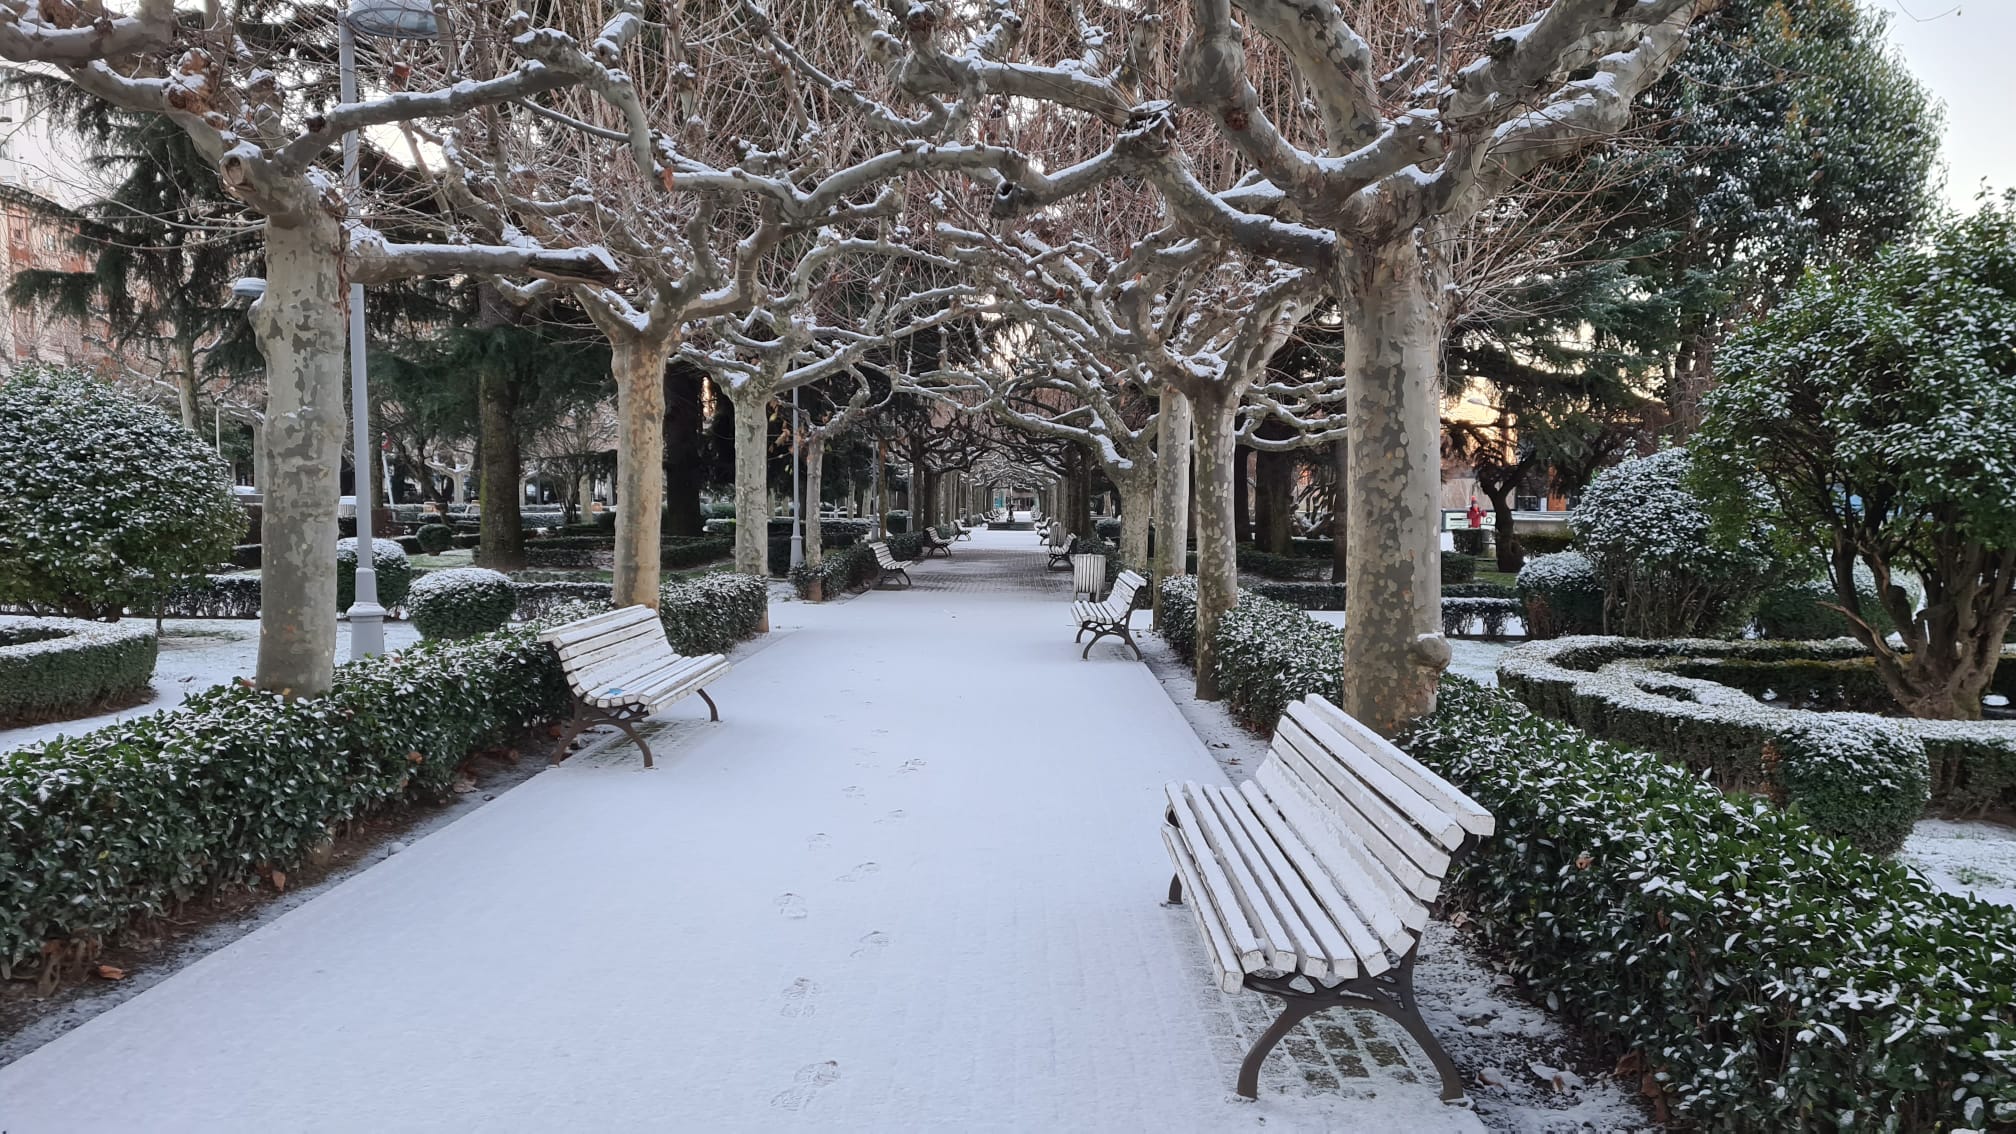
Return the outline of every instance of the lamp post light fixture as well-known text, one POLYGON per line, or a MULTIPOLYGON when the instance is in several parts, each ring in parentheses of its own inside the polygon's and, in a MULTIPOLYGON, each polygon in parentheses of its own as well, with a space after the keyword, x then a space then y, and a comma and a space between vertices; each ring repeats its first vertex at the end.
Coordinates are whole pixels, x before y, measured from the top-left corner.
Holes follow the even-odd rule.
MULTIPOLYGON (((354 603, 349 609, 352 661, 384 652, 384 608, 379 604, 375 567, 370 430, 363 284, 353 282, 349 287, 348 320, 353 438, 353 483, 355 488, 358 556, 354 579, 354 603)), ((438 29, 429 0, 357 0, 338 16, 340 99, 347 104, 358 101, 355 35, 392 39, 432 39, 438 29)), ((353 130, 345 134, 343 146, 347 206, 354 211, 361 194, 358 133, 353 130)))

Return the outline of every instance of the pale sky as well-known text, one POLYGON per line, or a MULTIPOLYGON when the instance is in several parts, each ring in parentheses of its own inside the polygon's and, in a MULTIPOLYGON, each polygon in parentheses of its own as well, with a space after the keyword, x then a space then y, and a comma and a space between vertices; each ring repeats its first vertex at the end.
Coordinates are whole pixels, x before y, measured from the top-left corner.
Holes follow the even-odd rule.
POLYGON ((1997 190, 2016 187, 2016 134, 2008 117, 2016 107, 2016 3, 2011 0, 1867 0, 1890 16, 1890 36, 1911 68, 1947 108, 1942 153, 1947 169, 1945 198, 1958 208, 1969 210, 1982 180, 1997 190))

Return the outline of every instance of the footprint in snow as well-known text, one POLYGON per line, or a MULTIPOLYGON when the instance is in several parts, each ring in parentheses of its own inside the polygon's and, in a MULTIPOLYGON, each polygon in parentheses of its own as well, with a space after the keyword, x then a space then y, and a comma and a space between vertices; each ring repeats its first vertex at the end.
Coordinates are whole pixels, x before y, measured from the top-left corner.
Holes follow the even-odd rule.
POLYGON ((881 869, 878 863, 870 861, 859 864, 849 872, 838 877, 836 881, 843 883, 850 883, 858 881, 878 873, 881 869))
POLYGON ((788 1018, 799 1018, 813 1016, 816 1012, 815 998, 819 988, 816 983, 806 978, 796 978, 782 993, 783 1004, 780 1010, 780 1015, 788 1018))
POLYGON ((822 832, 813 834, 806 839, 807 850, 819 850, 830 846, 832 840, 828 834, 822 832))
POLYGON ((793 1086, 772 1096, 771 1105, 789 1111, 800 1111, 813 1100, 819 1090, 837 1080, 839 1076, 838 1062, 830 1060, 820 1063, 808 1064, 796 1073, 793 1086))
POLYGON ((875 821, 879 824, 885 824, 900 821, 906 817, 906 812, 901 809, 895 809, 890 811, 883 817, 875 821))
POLYGON ((861 798, 865 793, 863 788, 851 785, 843 788, 843 796, 850 798, 861 798))
POLYGON ((919 771, 927 766, 927 762, 922 759, 913 759, 906 762, 899 767, 899 772, 908 773, 919 771))
POLYGON ((779 896, 774 902, 783 917, 794 919, 803 919, 809 916, 805 901, 801 896, 788 892, 779 896))
POLYGON ((859 939, 859 946, 849 956, 858 957, 887 946, 890 941, 889 935, 880 931, 872 931, 859 939))

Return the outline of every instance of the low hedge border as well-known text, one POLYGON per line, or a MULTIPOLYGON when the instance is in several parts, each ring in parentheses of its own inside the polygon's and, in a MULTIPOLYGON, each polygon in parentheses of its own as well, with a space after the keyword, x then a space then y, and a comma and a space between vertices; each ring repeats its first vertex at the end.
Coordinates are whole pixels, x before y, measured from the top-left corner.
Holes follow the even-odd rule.
POLYGON ((791 571, 789 576, 800 598, 810 598, 813 580, 820 580, 823 599, 833 599, 844 593, 869 587, 880 578, 877 560, 866 542, 858 542, 850 546, 824 554, 818 567, 803 564, 791 571))
POLYGON ((1795 816, 1755 799, 1727 797, 1674 763, 1599 741, 1456 676, 1443 679, 1437 712, 1401 743, 1494 813, 1499 831, 1458 864, 1449 897, 1535 998, 1573 1014, 1643 1075, 1643 1087, 1686 1125, 1705 1130, 1979 1130, 2016 1122, 2016 910, 1937 892, 1911 869, 1818 834, 1795 816))
POLYGON ((529 630, 509 630, 460 641, 427 643, 338 667, 329 695, 292 700, 233 683, 191 696, 182 708, 0 753, 0 920, 0 980, 37 958, 48 939, 107 937, 141 917, 165 914, 209 889, 243 883, 274 869, 291 870, 339 824, 409 799, 445 796, 456 770, 470 754, 565 713, 569 694, 554 656, 529 630))
POLYGON ((78 619, 0 616, 0 727, 89 715, 108 705, 133 702, 149 688, 158 655, 158 640, 151 626, 135 622, 105 623, 78 619))
MULTIPOLYGON (((1707 770, 1725 788, 1766 791, 1781 799, 1793 790, 1783 761, 1805 741, 1839 753, 1860 752, 1865 763, 1836 758, 1845 783, 1861 778, 1864 788, 1829 805, 1885 817, 1860 833, 1878 849, 1888 849, 1879 829, 1900 838, 1927 807, 1940 814, 1967 815, 2016 805, 2016 721, 1938 722, 1854 712, 1813 712, 1768 705, 1735 688, 1690 674, 1712 673, 1703 663, 1790 664, 1844 663, 1866 657, 1860 645, 1847 639, 1818 642, 1736 641, 1705 639, 1645 640, 1578 636, 1518 647, 1500 660, 1499 681, 1506 690, 1543 715, 1568 721, 1604 739, 1652 748, 1698 771, 1707 770), (1916 762, 1909 768, 1888 766, 1908 756, 1916 762)), ((1841 834, 1863 824, 1844 814, 1815 823, 1841 834)), ((1997 680, 2016 680, 2016 654, 2005 654, 1997 680)))
POLYGON ((722 652, 760 632, 766 621, 770 585, 766 579, 732 572, 720 572, 689 580, 667 582, 661 587, 659 615, 674 650, 687 655, 722 652))

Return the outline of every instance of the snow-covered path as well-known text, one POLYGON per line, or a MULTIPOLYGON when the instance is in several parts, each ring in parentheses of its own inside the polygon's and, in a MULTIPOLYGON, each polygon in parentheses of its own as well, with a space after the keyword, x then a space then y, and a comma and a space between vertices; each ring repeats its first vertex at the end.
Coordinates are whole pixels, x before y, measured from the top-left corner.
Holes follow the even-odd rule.
POLYGON ((1230 1094, 1244 1031, 1263 1002, 1212 991, 1187 913, 1160 905, 1169 869, 1155 829, 1163 780, 1220 773, 1150 673, 1106 643, 1081 663, 1064 612, 1064 575, 1046 576, 1029 533, 981 534, 952 561, 919 569, 916 590, 772 608, 777 631, 714 690, 725 720, 710 726, 698 701, 672 708, 650 773, 627 745, 578 756, 0 1071, 0 1128, 11 1134, 105 1131, 958 1129, 962 1130, 1477 1129, 1474 1115, 1447 1107, 1401 1063, 1343 1090, 1312 1091, 1278 1071, 1257 1106, 1230 1094))

